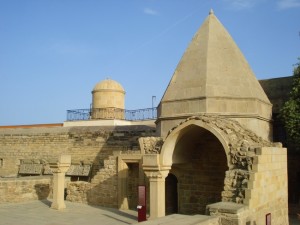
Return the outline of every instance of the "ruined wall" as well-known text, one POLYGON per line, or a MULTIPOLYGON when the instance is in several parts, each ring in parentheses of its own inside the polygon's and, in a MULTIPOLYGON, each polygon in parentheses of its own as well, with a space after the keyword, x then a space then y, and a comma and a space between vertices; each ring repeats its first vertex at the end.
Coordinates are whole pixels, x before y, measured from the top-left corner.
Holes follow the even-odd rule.
POLYGON ((66 200, 73 202, 82 203, 88 204, 88 197, 87 193, 90 191, 91 187, 91 183, 83 181, 78 181, 74 182, 69 182, 67 186, 67 193, 66 200))
POLYGON ((132 126, 130 127, 106 127, 105 129, 100 127, 55 128, 42 128, 20 129, 0 129, 0 176, 17 176, 21 159, 29 159, 46 160, 56 158, 61 154, 70 154, 72 157, 72 163, 77 163, 81 161, 93 163, 93 177, 104 165, 104 160, 115 152, 138 151, 139 147, 137 139, 141 136, 154 133, 153 129, 145 126, 132 126))
MULTIPOLYGON (((90 183, 81 181, 73 182, 68 183, 67 190, 67 200, 74 202, 86 203, 94 205, 100 205, 108 207, 118 207, 118 195, 121 193, 118 193, 118 179, 120 179, 116 171, 116 156, 110 156, 108 160, 105 160, 105 164, 104 168, 99 171, 94 177, 90 183)), ((128 163, 128 175, 126 181, 126 196, 128 203, 128 208, 135 210, 137 205, 138 199, 137 187, 138 187, 140 181, 139 178, 139 165, 136 163, 128 163)))
POLYGON ((99 171, 94 177, 91 182, 91 187, 89 191, 87 193, 87 199, 89 204, 95 205, 99 205, 109 207, 117 208, 118 206, 118 191, 117 184, 118 186, 117 167, 117 160, 116 156, 109 156, 109 159, 105 160, 104 167, 99 170, 99 171))
POLYGON ((52 184, 51 177, 47 177, 43 176, 44 177, 37 177, 15 178, 0 178, 0 204, 5 203, 16 203, 28 201, 33 200, 40 200, 45 199, 52 195, 52 184))
POLYGON ((118 207, 117 190, 117 156, 120 154, 133 153, 140 154, 138 139, 139 137, 152 135, 156 132, 152 127, 142 126, 123 126, 121 127, 87 127, 65 128, 42 128, 20 129, 0 129, 0 156, 1 162, 0 173, 0 177, 11 176, 17 176, 19 169, 21 160, 27 159, 39 162, 48 161, 56 158, 61 154, 70 154, 72 159, 72 164, 82 162, 89 162, 93 163, 90 179, 90 183, 80 182, 68 187, 69 200, 110 207, 118 207))
POLYGON ((17 175, 21 159, 38 159, 49 158, 57 156, 61 152, 65 152, 69 145, 68 141, 68 137, 67 130, 62 128, 33 128, 29 129, 0 129, 0 157, 2 161, 2 166, 0 169, 0 176, 15 176, 17 175))
POLYGON ((287 156, 286 149, 273 147, 262 147, 255 150, 256 154, 253 158, 252 168, 249 173, 249 178, 247 186, 245 190, 245 195, 244 204, 240 204, 229 202, 222 202, 213 204, 208 206, 207 209, 208 214, 215 216, 219 216, 222 224, 242 225, 247 224, 266 224, 266 215, 270 216, 271 225, 279 225, 288 224, 288 210, 287 187, 287 156))

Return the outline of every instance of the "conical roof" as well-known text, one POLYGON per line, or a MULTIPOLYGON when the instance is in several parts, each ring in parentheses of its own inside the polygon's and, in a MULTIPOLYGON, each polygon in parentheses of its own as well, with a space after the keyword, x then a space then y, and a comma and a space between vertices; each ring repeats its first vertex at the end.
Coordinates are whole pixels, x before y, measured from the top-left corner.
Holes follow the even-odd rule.
POLYGON ((197 32, 185 52, 175 71, 162 99, 162 102, 167 101, 174 101, 207 97, 222 97, 245 98, 254 98, 265 102, 270 103, 267 97, 256 78, 245 58, 238 47, 235 43, 230 35, 214 14, 212 11, 211 11, 202 26, 197 32))
POLYGON ((217 115, 235 119, 242 123, 245 126, 265 138, 269 138, 270 133, 270 123, 272 115, 272 106, 268 98, 259 83, 242 53, 225 28, 211 11, 206 19, 200 28, 196 33, 181 59, 162 98, 158 108, 158 117, 157 122, 159 133, 163 136, 167 134, 170 129, 185 118, 201 114, 213 115, 217 115))

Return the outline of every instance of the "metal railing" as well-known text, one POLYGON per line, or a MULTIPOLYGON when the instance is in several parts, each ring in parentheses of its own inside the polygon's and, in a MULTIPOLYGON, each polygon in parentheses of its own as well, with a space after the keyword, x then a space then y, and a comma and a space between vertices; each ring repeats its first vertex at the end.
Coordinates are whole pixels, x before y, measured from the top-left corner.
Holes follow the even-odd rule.
POLYGON ((155 107, 151 108, 142 109, 134 110, 125 110, 125 120, 134 121, 150 120, 158 118, 157 117, 157 108, 155 107))
POLYGON ((158 108, 155 107, 151 108, 132 110, 128 110, 116 108, 103 108, 85 109, 81 109, 67 110, 67 121, 87 120, 96 119, 118 119, 132 121, 139 121, 156 119, 157 117, 157 109, 158 108))
POLYGON ((67 121, 86 120, 89 120, 91 117, 90 109, 75 109, 73 110, 67 110, 67 121))

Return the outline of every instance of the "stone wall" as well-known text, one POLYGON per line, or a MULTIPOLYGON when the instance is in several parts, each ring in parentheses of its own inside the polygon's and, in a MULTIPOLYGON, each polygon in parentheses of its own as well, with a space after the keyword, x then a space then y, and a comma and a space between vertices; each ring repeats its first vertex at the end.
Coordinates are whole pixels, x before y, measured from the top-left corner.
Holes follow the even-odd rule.
POLYGON ((287 187, 287 154, 286 149, 273 147, 256 148, 256 156, 254 156, 253 161, 252 169, 249 174, 249 178, 247 186, 245 190, 245 195, 244 204, 240 204, 229 202, 223 202, 212 204, 207 206, 207 213, 214 216, 219 216, 221 219, 221 224, 241 225, 248 224, 266 224, 266 217, 269 216, 272 225, 279 225, 288 224, 288 210, 287 187))
POLYGON ((260 85, 261 85, 273 106, 272 111, 274 113, 279 113, 280 109, 284 103, 284 102, 288 100, 289 94, 292 88, 292 82, 293 78, 294 77, 290 76, 288 77, 284 77, 268 79, 259 81, 260 85))
MULTIPOLYGON (((68 183, 67 190, 67 195, 66 199, 73 202, 77 202, 116 208, 119 207, 118 202, 121 195, 118 191, 118 179, 121 179, 116 172, 116 156, 110 156, 104 163, 104 167, 96 174, 90 183, 81 181, 73 182, 68 183)), ((126 176, 125 187, 125 192, 126 204, 129 209, 136 210, 138 199, 137 187, 138 187, 140 181, 139 174, 139 163, 128 163, 128 175, 126 176)))
POLYGON ((5 203, 16 203, 28 201, 33 200, 40 200, 45 199, 52 196, 51 185, 52 181, 50 176, 41 176, 43 177, 36 176, 38 177, 15 178, 0 178, 0 204, 5 203))
MULTIPOLYGON (((81 162, 93 164, 89 182, 80 182, 70 183, 67 188, 68 194, 67 199, 71 201, 79 202, 110 207, 118 207, 118 184, 117 157, 121 154, 141 154, 138 137, 154 135, 155 131, 153 127, 143 126, 123 126, 119 127, 74 127, 67 128, 63 127, 57 128, 42 128, 20 129, 0 129, 0 177, 18 176, 21 161, 46 162, 52 159, 57 159, 59 155, 64 154, 71 155, 73 165, 81 162)), ((130 194, 135 188, 136 180, 132 179, 131 181, 130 194)), ((132 193, 132 202, 138 198, 132 193)), ((137 203, 131 203, 131 207, 137 203)), ((77 179, 70 179, 74 181, 77 179)))
POLYGON ((26 159, 31 159, 46 160, 56 158, 61 154, 69 154, 72 158, 72 163, 77 163, 81 161, 93 163, 92 174, 92 178, 104 165, 104 160, 115 152, 139 151, 138 137, 145 135, 150 135, 155 132, 152 128, 145 126, 134 126, 128 127, 125 126, 121 127, 87 127, 65 128, 61 127, 57 128, 4 129, 0 129, 0 177, 9 176, 17 176, 21 160, 26 159))
POLYGON ((117 208, 118 206, 118 190, 117 186, 118 182, 117 171, 116 164, 117 166, 117 160, 116 156, 110 156, 109 159, 105 160, 104 164, 104 168, 100 169, 100 170, 94 177, 91 182, 91 187, 87 194, 88 203, 94 205, 99 205, 108 207, 117 208))
POLYGON ((82 181, 77 181, 75 182, 69 182, 67 186, 67 193, 66 200, 73 202, 83 203, 87 204, 88 202, 88 197, 87 193, 90 191, 91 187, 91 183, 82 181))
POLYGON ((273 105, 272 112, 273 110, 273 142, 281 142, 288 150, 288 180, 289 206, 289 214, 297 214, 300 210, 300 163, 299 165, 300 157, 300 153, 296 153, 293 144, 288 142, 285 129, 283 124, 279 117, 279 113, 284 103, 288 100, 290 91, 292 90, 293 82, 293 76, 285 77, 263 80, 259 81, 265 92, 273 105))
POLYGON ((265 147, 257 149, 253 164, 252 171, 249 178, 248 188, 245 193, 245 202, 253 212, 252 219, 257 224, 264 224, 266 219, 267 214, 271 213, 271 220, 273 225, 288 224, 288 202, 287 195, 288 197, 287 188, 287 153, 285 148, 265 147))

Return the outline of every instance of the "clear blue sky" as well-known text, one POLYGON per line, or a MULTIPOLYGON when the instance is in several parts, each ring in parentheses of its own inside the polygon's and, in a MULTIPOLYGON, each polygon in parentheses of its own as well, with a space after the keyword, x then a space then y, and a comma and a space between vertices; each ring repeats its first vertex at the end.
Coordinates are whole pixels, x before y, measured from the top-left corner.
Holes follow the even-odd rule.
POLYGON ((91 102, 91 92, 96 83, 108 77, 121 83, 126 91, 126 109, 151 108, 153 95, 158 97, 154 105, 158 104, 181 57, 192 38, 207 16, 212 7, 215 14, 229 32, 246 57, 258 79, 287 76, 292 75, 293 67, 300 55, 300 0, 0 0, 0 125, 34 124, 64 122, 67 109, 88 108, 91 102))

